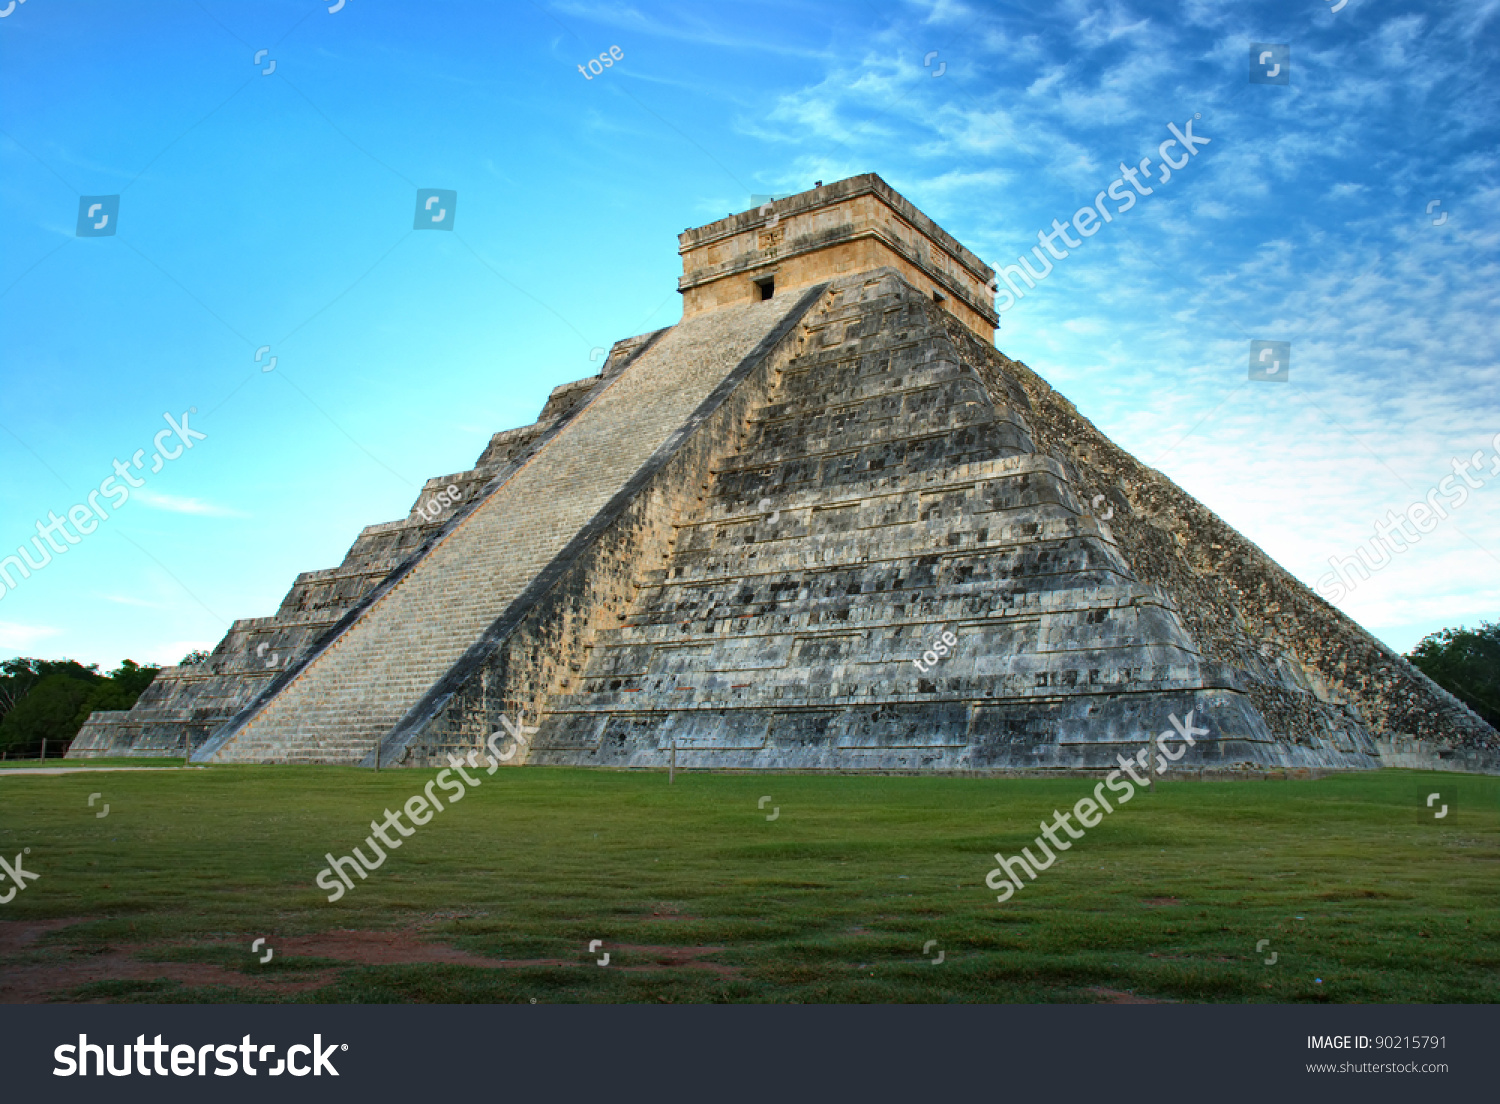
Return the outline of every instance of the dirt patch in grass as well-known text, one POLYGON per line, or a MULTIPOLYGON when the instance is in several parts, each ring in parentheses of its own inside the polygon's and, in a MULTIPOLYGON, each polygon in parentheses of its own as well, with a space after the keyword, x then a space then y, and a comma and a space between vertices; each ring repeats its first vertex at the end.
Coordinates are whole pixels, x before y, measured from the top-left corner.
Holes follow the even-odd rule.
POLYGON ((701 917, 683 912, 680 907, 669 904, 660 904, 653 907, 647 918, 651 920, 671 920, 694 921, 701 920, 701 917))
POLYGON ((0 921, 0 959, 32 948, 47 934, 85 921, 85 917, 66 917, 43 920, 21 921, 0 921))
POLYGON ((578 963, 559 959, 511 960, 489 958, 423 939, 416 929, 385 931, 349 930, 345 929, 294 937, 284 937, 271 942, 279 954, 334 959, 356 965, 443 964, 495 968, 536 965, 574 965, 578 963))
POLYGON ((648 971, 666 968, 691 968, 707 970, 724 977, 737 977, 743 973, 741 968, 704 960, 706 956, 722 952, 725 948, 703 946, 691 947, 619 944, 613 946, 619 951, 652 958, 651 964, 622 966, 622 970, 629 972, 648 971))
POLYGON ((291 994, 323 987, 334 978, 334 970, 322 970, 290 976, 280 974, 262 979, 214 964, 144 961, 136 956, 146 946, 134 944, 100 948, 96 943, 85 946, 48 946, 43 961, 17 962, 5 960, 17 954, 30 955, 43 935, 81 922, 85 918, 0 923, 0 1004, 20 1004, 64 1000, 81 987, 123 982, 165 982, 191 986, 222 986, 253 989, 272 994, 291 994))
MULTIPOLYGON (((117 985, 123 994, 134 983, 164 983, 195 987, 221 986, 287 996, 321 989, 337 980, 343 966, 324 966, 329 960, 352 967, 400 965, 451 965, 490 969, 586 966, 587 958, 500 959, 479 955, 426 939, 418 928, 383 931, 343 929, 298 936, 273 937, 265 944, 274 950, 278 969, 261 974, 254 967, 248 936, 243 945, 246 961, 244 967, 162 958, 162 953, 174 950, 213 951, 230 946, 224 943, 122 944, 107 946, 51 942, 43 953, 36 946, 45 935, 88 920, 82 917, 0 924, 0 1003, 34 1003, 82 998, 93 999, 117 985), (292 974, 280 972, 299 958, 317 961, 292 974), (4 960, 42 953, 45 961, 17 962, 4 960)), ((740 976, 742 969, 706 960, 724 947, 616 944, 610 948, 616 956, 615 967, 628 973, 682 968, 706 970, 723 977, 740 976)))
POLYGON ((1098 997, 1097 1003, 1110 1004, 1149 1004, 1170 1003, 1163 1000, 1141 996, 1130 992, 1098 986, 1088 987, 1085 991, 1098 997))

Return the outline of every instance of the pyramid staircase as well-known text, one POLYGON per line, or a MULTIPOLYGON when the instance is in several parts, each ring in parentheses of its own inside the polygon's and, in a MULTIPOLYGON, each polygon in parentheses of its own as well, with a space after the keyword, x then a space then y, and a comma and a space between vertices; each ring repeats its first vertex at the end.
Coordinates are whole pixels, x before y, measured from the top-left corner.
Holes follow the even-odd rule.
POLYGON ((450 519, 428 549, 366 596, 320 644, 219 730, 194 756, 196 762, 357 762, 373 754, 373 748, 440 683, 545 570, 684 427, 737 366, 811 297, 791 297, 727 310, 680 324, 642 344, 626 364, 599 383, 573 416, 554 430, 516 469, 502 473, 450 519))

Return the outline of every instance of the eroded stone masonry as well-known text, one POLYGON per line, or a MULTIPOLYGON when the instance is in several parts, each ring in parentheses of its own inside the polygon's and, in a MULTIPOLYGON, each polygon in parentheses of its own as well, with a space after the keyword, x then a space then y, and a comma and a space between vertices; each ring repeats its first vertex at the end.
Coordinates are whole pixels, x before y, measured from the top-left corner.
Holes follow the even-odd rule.
POLYGON ((536 424, 497 434, 472 470, 430 480, 407 518, 365 529, 340 567, 301 575, 274 617, 238 621, 203 666, 166 669, 129 713, 95 713, 69 755, 192 753, 197 762, 328 762, 426 766, 481 748, 506 716, 539 729, 509 764, 663 767, 674 752, 680 769, 1031 771, 1107 768, 1188 713, 1205 728, 1176 769, 1371 768, 1390 765, 1500 771, 1500 735, 1164 477, 1121 451, 1033 372, 993 348, 992 271, 875 175, 833 184, 682 234, 684 321, 616 344, 598 376, 556 388, 536 424))

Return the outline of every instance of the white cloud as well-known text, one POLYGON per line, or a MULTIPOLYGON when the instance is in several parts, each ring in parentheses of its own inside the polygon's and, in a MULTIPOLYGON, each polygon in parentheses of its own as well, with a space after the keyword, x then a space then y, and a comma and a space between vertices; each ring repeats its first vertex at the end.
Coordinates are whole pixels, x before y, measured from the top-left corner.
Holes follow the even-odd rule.
POLYGON ((221 506, 191 497, 170 495, 144 488, 135 491, 131 497, 149 508, 176 513, 205 516, 230 517, 245 517, 249 515, 232 508, 221 506))
POLYGON ((61 634, 62 630, 48 626, 25 625, 12 622, 0 621, 0 649, 19 651, 29 650, 38 642, 61 634))
POLYGON ((149 601, 136 597, 120 595, 102 595, 103 600, 113 603, 143 608, 158 609, 167 608, 163 604, 149 601))
MULTIPOLYGON (((674 9, 672 23, 657 19, 632 6, 591 4, 574 0, 564 0, 551 5, 555 10, 576 18, 645 36, 737 51, 752 51, 796 58, 828 58, 827 52, 794 46, 776 40, 775 32, 780 24, 776 15, 763 20, 762 27, 769 35, 752 39, 742 34, 729 32, 696 15, 690 15, 682 8, 674 9)), ((570 28, 569 38, 576 38, 570 28)))

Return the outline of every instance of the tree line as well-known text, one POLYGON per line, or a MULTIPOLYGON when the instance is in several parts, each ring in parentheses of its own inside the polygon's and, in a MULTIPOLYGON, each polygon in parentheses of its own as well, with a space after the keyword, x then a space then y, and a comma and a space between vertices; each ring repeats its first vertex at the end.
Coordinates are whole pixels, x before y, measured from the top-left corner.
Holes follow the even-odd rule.
POLYGON ((1500 729, 1500 622, 1482 623, 1477 630, 1444 629, 1425 637, 1407 657, 1432 680, 1455 695, 1494 728, 1500 729))
MULTIPOLYGON (((85 666, 71 659, 51 660, 20 656, 0 661, 0 753, 6 758, 34 758, 40 755, 45 739, 48 756, 61 755, 93 710, 129 710, 159 672, 159 667, 143 666, 128 658, 116 669, 101 674, 97 664, 85 666)), ((203 661, 208 653, 195 651, 181 661, 187 665, 203 661)))

